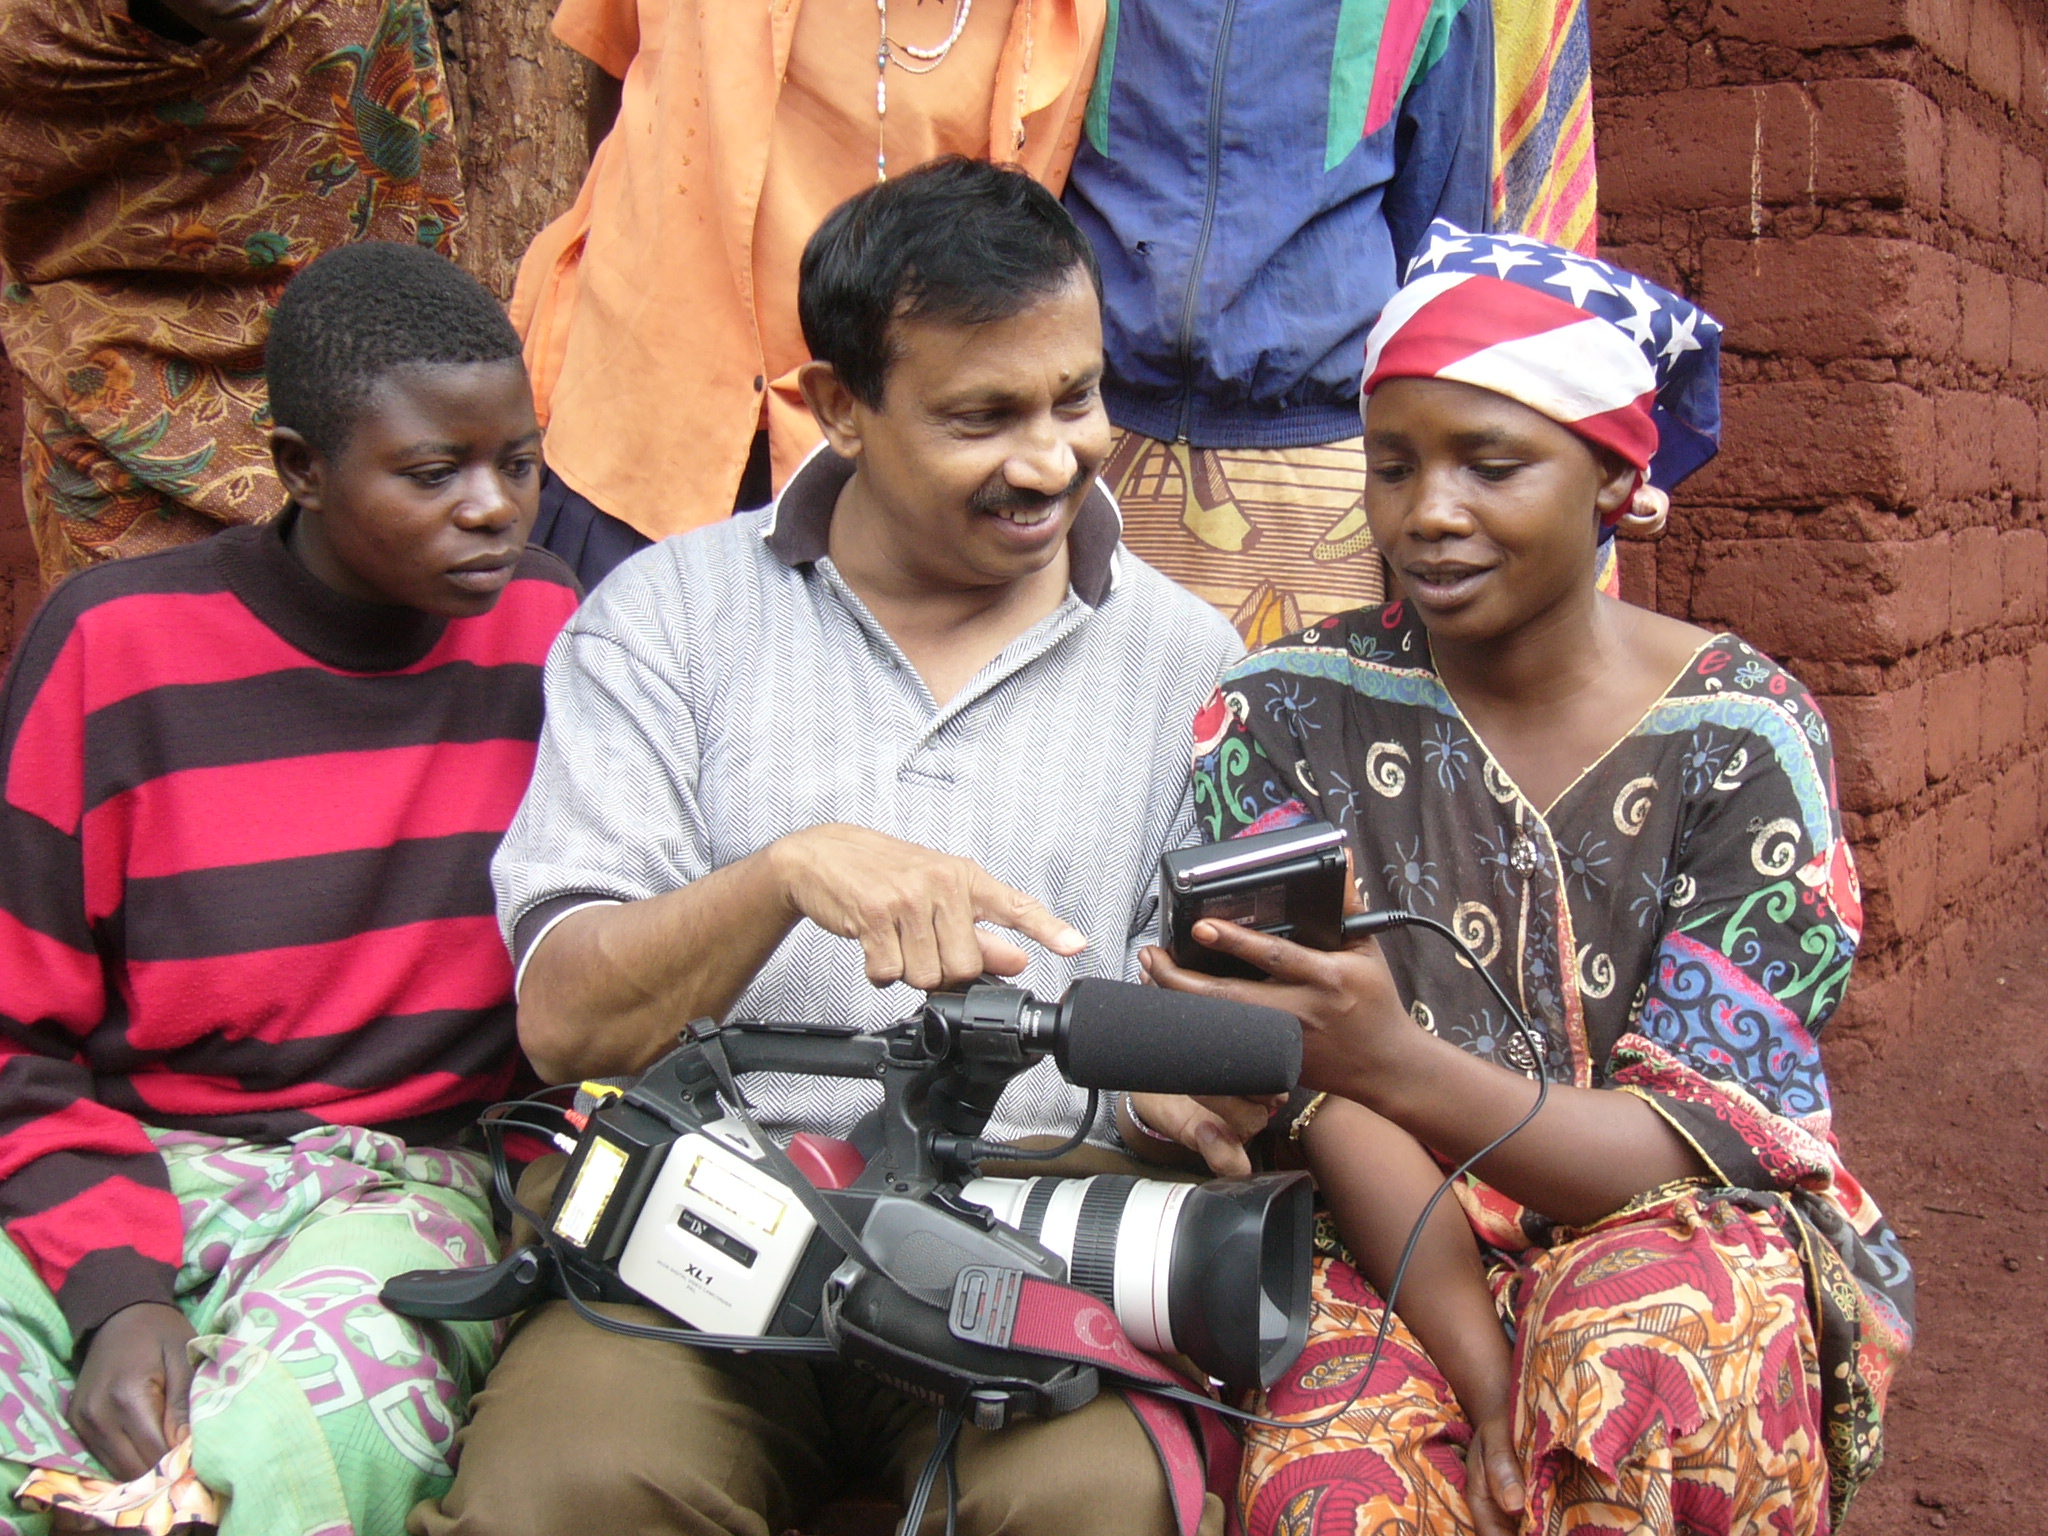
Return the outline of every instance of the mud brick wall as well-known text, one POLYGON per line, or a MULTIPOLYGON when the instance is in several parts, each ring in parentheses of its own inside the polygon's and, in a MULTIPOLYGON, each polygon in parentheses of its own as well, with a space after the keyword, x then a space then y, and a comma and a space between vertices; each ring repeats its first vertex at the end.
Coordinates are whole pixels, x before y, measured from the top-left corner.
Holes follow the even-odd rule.
POLYGON ((1837 1030, 1837 1047, 1873 1048, 1942 1017, 1946 986, 1998 943, 2005 919, 2048 892, 2042 833, 2048 822, 2048 244, 2048 3, 2037 0, 1593 0, 1604 246, 1703 301, 1727 323, 1726 438, 1721 460, 1685 488, 1665 538, 1629 549, 1629 585, 1667 612, 1739 631, 1789 666, 1821 695, 1836 732, 1840 784, 1866 887, 1865 957, 1837 1030))

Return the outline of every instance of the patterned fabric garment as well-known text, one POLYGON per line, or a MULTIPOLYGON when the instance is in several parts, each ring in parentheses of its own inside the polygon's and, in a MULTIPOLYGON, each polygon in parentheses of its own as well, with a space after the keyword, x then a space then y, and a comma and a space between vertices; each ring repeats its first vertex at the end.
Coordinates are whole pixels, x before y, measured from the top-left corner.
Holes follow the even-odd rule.
MULTIPOLYGON (((1248 647, 1264 646, 1346 610, 1383 601, 1388 573, 1372 542, 1364 510, 1366 463, 1362 437, 1296 449, 1211 449, 1161 441, 1119 430, 1101 475, 1124 514, 1124 542, 1135 554, 1228 616, 1248 647)), ((1617 543, 1607 538, 1601 544, 1595 585, 1608 596, 1621 596, 1617 543)))
MULTIPOLYGON (((384 1310, 375 1297, 385 1279, 411 1269, 476 1266, 496 1258, 481 1164, 467 1154, 408 1147, 394 1137, 356 1127, 309 1130, 282 1147, 183 1132, 151 1131, 182 1213, 185 1240, 176 1301, 197 1332, 198 1363, 191 1390, 192 1465, 222 1504, 220 1536, 399 1536, 412 1503, 447 1490, 455 1432, 496 1351, 495 1324, 418 1325, 384 1310)), ((0 1536, 45 1536, 49 1515, 22 1511, 9 1498, 37 1469, 101 1479, 108 1476, 73 1433, 63 1409, 74 1386, 76 1339, 51 1295, 15 1247, 0 1238, 0 1536)))
POLYGON ((1100 475, 1124 513, 1124 541, 1137 555, 1229 616, 1248 646, 1268 644, 1340 611, 1383 600, 1387 574, 1366 526, 1363 493, 1367 469, 1362 436, 1302 449, 1217 449, 1165 442, 1121 429, 1100 475))
MULTIPOLYGON (((1685 1136, 1722 1183, 1776 1209, 1802 1255, 1818 1332, 1831 1489, 1837 1512, 1880 1458, 1883 1396, 1912 1334, 1912 1270, 1882 1216, 1838 1158, 1816 1037, 1843 995, 1861 925, 1860 898, 1836 803, 1828 726, 1811 697, 1788 675, 1734 636, 1712 636, 1630 731, 1545 809, 1530 804, 1472 731, 1434 672, 1424 628, 1398 603, 1350 614, 1241 662, 1196 723, 1196 801, 1211 840, 1319 816, 1348 830, 1368 906, 1403 906, 1451 924, 1493 970, 1539 1032, 1540 1063, 1500 1013, 1482 982, 1421 930, 1395 930, 1380 941, 1418 1025, 1514 1070, 1638 1094, 1685 1136)), ((1545 1220, 1473 1180, 1457 1191, 1478 1236, 1493 1252, 1527 1261, 1555 1240, 1545 1220)))
POLYGON ((357 239, 411 240, 446 251, 462 218, 459 175, 441 67, 425 0, 277 0, 266 32, 246 49, 175 43, 130 21, 124 6, 102 0, 51 0, 0 8, 0 344, 25 381, 24 490, 46 584, 91 561, 155 550, 273 515, 284 500, 270 466, 262 359, 269 314, 292 274, 326 250, 357 239))
POLYGON ((1496 113, 1498 136, 1493 228, 1516 231, 1591 256, 1597 249, 1597 184, 1593 118, 1590 24, 1586 0, 1515 0, 1494 6, 1496 113))
MULTIPOLYGON (((1640 1530, 1645 1510, 1667 1515, 1659 1529, 1821 1536, 1830 1529, 1816 1354, 1800 1254, 1775 1213, 1726 1196, 1662 1192, 1558 1245, 1494 1267, 1495 1297, 1516 1338, 1514 1449, 1527 1478, 1528 1508, 1520 1529, 1543 1536, 1640 1530)), ((1249 1430, 1241 1489, 1250 1536, 1333 1536, 1402 1531, 1472 1533, 1463 1457, 1472 1433, 1448 1384, 1397 1316, 1378 1366, 1352 1406, 1325 1428, 1249 1430)), ((1264 1397, 1263 1413, 1293 1420, 1317 1420, 1352 1396, 1382 1321, 1381 1300, 1345 1258, 1326 1219, 1319 1234, 1309 1341, 1298 1363, 1264 1397)))

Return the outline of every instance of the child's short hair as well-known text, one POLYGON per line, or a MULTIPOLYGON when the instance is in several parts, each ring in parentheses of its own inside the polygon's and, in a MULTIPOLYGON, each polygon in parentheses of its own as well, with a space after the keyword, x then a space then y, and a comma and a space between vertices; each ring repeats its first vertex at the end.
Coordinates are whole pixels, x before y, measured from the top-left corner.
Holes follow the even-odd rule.
POLYGON ((275 312, 264 357, 273 423, 296 431, 315 449, 330 456, 343 448, 374 387, 386 374, 403 367, 495 362, 521 358, 521 341, 497 300, 482 284, 443 257, 418 245, 362 241, 320 256, 290 281, 275 312))

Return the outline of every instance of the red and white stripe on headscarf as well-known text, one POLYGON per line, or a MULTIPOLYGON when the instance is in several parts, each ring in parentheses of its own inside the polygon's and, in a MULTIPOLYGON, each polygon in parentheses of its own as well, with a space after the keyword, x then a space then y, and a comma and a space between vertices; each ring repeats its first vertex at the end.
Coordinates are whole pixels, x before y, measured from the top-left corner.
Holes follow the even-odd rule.
POLYGON ((1686 299, 1603 261, 1520 235, 1470 233, 1440 219, 1430 227, 1428 247, 1411 261, 1405 285, 1390 300, 1368 335, 1361 392, 1366 397, 1390 378, 1452 379, 1512 398, 1614 453, 1638 470, 1643 485, 1666 491, 1713 456, 1719 439, 1719 323, 1686 299))
POLYGON ((1436 378, 1465 383, 1509 397, 1610 450, 1641 471, 1647 469, 1659 442, 1651 411, 1658 390, 1654 370, 1637 345, 1616 326, 1559 298, 1479 272, 1431 272, 1406 284, 1389 302, 1368 338, 1362 394, 1368 395, 1388 378, 1436 378))

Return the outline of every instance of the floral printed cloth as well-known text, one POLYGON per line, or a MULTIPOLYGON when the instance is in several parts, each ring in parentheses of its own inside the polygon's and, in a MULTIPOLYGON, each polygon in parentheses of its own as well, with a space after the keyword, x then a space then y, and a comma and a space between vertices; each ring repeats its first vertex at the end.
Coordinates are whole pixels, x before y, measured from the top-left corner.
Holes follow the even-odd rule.
MULTIPOLYGON (((1839 1159, 1816 1038, 1844 992, 1861 927, 1860 896, 1836 801, 1828 725, 1806 689, 1748 645, 1727 634, 1711 637, 1632 729, 1546 808, 1533 805, 1489 754, 1435 674, 1423 626, 1399 602, 1342 615, 1240 662, 1196 722, 1195 793, 1206 833, 1213 841, 1319 816, 1348 830, 1368 906, 1404 906, 1450 924, 1473 947, 1539 1031, 1543 1060, 1535 1062, 1476 974, 1450 960, 1434 936, 1396 929, 1379 942, 1419 1025, 1511 1069, 1640 1095, 1698 1150, 1720 1184, 1780 1209, 1800 1251, 1815 1320, 1832 1499, 1838 1511, 1881 1457, 1881 1413, 1892 1370, 1911 1344, 1913 1271, 1881 1214, 1839 1159)), ((1472 1179, 1458 1191, 1477 1236, 1506 1264, 1551 1246, 1558 1237, 1547 1221, 1472 1179)))
POLYGON ((447 251, 463 214, 442 69, 425 0, 275 0, 266 31, 249 47, 175 43, 130 21, 122 0, 42 0, 0 7, 0 340, 25 383, 24 488, 46 583, 94 560, 155 550, 273 515, 284 500, 270 466, 263 350, 271 310, 292 273, 328 249, 358 239, 414 241, 447 251))
MULTIPOLYGON (((1671 1528, 1691 1536, 1824 1536, 1829 1527, 1827 1462, 1820 1449, 1821 1393, 1801 1259, 1775 1211, 1740 1197, 1660 1190, 1571 1239, 1493 1268, 1495 1298, 1515 1337, 1514 1448, 1529 1494, 1521 1529, 1544 1536, 1613 1536, 1613 1532, 1671 1528), (1644 1526, 1640 1512, 1668 1512, 1670 1524, 1644 1526)), ((1240 1487, 1248 1536, 1355 1536, 1363 1531, 1468 1536, 1477 1529, 1464 1496, 1471 1428, 1448 1383, 1397 1316, 1374 1374, 1357 1390, 1382 1318, 1380 1298, 1350 1264, 1326 1219, 1319 1226, 1309 1340, 1301 1357, 1264 1397, 1263 1411, 1302 1426, 1249 1428, 1240 1487), (1330 1425, 1307 1427, 1353 1397, 1358 1396, 1330 1425)))
POLYGON ((191 1465, 191 1437, 185 1436, 144 1475, 124 1483, 54 1468, 37 1468, 16 1491, 15 1498, 26 1510, 67 1511, 112 1529, 146 1531, 151 1536, 167 1536, 181 1526, 217 1526, 220 1518, 218 1499, 199 1480, 191 1465))
MULTIPOLYGON (((445 1491, 452 1480, 455 1434, 496 1353, 500 1329, 491 1323, 421 1324, 386 1311, 377 1298, 384 1280, 413 1269, 474 1267, 496 1259, 482 1163, 471 1154, 416 1147, 374 1130, 328 1126, 276 1146, 173 1130, 149 1133, 168 1171, 186 1232, 177 1301, 194 1328, 190 1469, 220 1505, 219 1536, 400 1536, 412 1504, 445 1491)), ((106 1471, 87 1452, 65 1417, 77 1367, 76 1344, 55 1301, 12 1242, 0 1236, 0 1536, 45 1536, 51 1517, 13 1497, 25 1491, 44 1506, 52 1493, 86 1487, 107 1494, 106 1471)), ((189 1518, 190 1499, 152 1512, 189 1518)))

